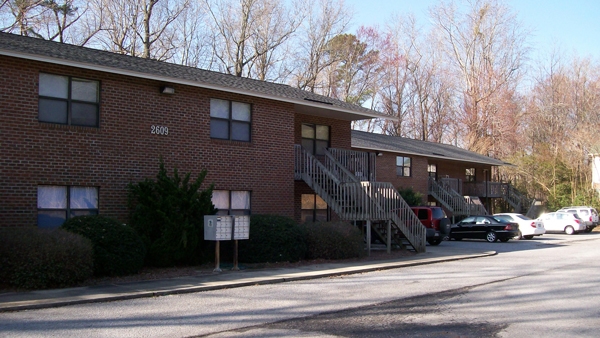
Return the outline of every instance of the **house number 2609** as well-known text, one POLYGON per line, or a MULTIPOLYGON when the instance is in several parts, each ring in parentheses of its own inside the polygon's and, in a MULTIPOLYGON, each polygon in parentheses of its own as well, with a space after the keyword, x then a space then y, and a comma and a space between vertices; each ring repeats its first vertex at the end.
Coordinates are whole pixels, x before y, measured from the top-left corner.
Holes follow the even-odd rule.
POLYGON ((167 136, 169 132, 168 127, 164 126, 152 125, 151 128, 151 134, 163 135, 167 136))

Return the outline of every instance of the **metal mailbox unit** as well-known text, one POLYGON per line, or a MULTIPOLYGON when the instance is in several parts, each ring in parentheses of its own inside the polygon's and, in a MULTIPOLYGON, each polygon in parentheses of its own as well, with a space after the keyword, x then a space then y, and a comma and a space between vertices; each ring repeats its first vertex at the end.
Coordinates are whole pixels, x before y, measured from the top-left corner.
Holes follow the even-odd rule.
POLYGON ((208 216, 204 215, 204 239, 207 240, 217 241, 230 240, 232 239, 232 232, 233 228, 232 225, 233 221, 232 216, 222 216, 212 215, 208 216))
POLYGON ((239 270, 238 265, 238 240, 249 239, 250 216, 232 216, 204 215, 204 239, 207 240, 216 241, 215 250, 215 272, 221 272, 220 265, 220 247, 219 242, 226 240, 234 240, 234 265, 233 270, 239 270))

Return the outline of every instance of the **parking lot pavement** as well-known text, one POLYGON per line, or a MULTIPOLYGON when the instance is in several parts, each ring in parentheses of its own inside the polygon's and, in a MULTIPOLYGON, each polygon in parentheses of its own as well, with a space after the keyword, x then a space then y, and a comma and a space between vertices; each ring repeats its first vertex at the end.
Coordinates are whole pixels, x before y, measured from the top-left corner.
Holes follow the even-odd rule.
POLYGON ((317 264, 293 268, 277 269, 250 269, 167 279, 70 288, 21 292, 9 292, 0 294, 0 312, 24 310, 63 306, 83 303, 113 301, 137 298, 162 296, 166 295, 197 292, 262 284, 268 284, 310 279, 396 268, 489 256, 497 253, 490 248, 467 248, 460 246, 443 244, 439 246, 428 246, 426 253, 390 260, 361 262, 317 264))

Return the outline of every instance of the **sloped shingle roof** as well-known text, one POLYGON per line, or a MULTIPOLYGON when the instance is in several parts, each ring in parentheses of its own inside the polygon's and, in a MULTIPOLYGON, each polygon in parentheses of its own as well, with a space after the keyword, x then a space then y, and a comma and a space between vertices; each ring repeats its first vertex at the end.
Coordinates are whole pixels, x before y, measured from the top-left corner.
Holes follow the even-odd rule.
POLYGON ((496 159, 451 145, 391 136, 352 130, 352 147, 377 151, 383 151, 399 153, 409 155, 414 155, 456 161, 485 164, 497 166, 510 164, 496 159))
POLYGON ((238 77, 221 73, 159 61, 135 57, 104 51, 7 33, 0 33, 0 55, 10 56, 114 73, 174 83, 207 88, 294 103, 303 112, 308 112, 312 109, 326 111, 349 120, 365 119, 385 116, 375 111, 341 101, 305 91, 286 85, 238 77))

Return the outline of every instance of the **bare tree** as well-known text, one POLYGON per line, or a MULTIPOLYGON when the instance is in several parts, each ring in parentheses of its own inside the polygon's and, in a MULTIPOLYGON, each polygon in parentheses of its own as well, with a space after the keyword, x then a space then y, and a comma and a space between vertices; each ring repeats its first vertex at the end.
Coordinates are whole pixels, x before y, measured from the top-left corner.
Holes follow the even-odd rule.
POLYGON ((310 3, 311 5, 307 6, 307 14, 296 44, 299 48, 294 58, 297 62, 292 65, 293 69, 293 82, 296 87, 313 92, 323 92, 327 87, 327 76, 324 76, 323 71, 335 61, 326 57, 328 42, 334 37, 344 32, 348 25, 352 17, 343 0, 319 0, 310 3))
POLYGON ((174 22, 187 7, 189 0, 92 0, 93 12, 98 13, 103 13, 103 19, 101 32, 94 43, 99 43, 105 49, 119 53, 161 60, 170 60, 175 53, 173 44, 175 33, 172 27, 174 22))
POLYGON ((469 0, 467 13, 460 13, 454 2, 443 2, 429 11, 439 33, 443 38, 443 47, 458 76, 462 97, 461 114, 460 119, 465 128, 464 136, 466 147, 471 150, 488 154, 493 143, 491 132, 494 121, 493 109, 489 109, 495 105, 494 100, 499 99, 496 95, 507 86, 517 81, 527 52, 525 31, 521 27, 514 14, 498 0, 469 0))
POLYGON ((7 32, 15 33, 26 36, 37 36, 37 31, 39 27, 39 21, 46 8, 42 6, 43 0, 9 0, 2 3, 2 7, 0 7, 2 11, 2 31, 7 32))

